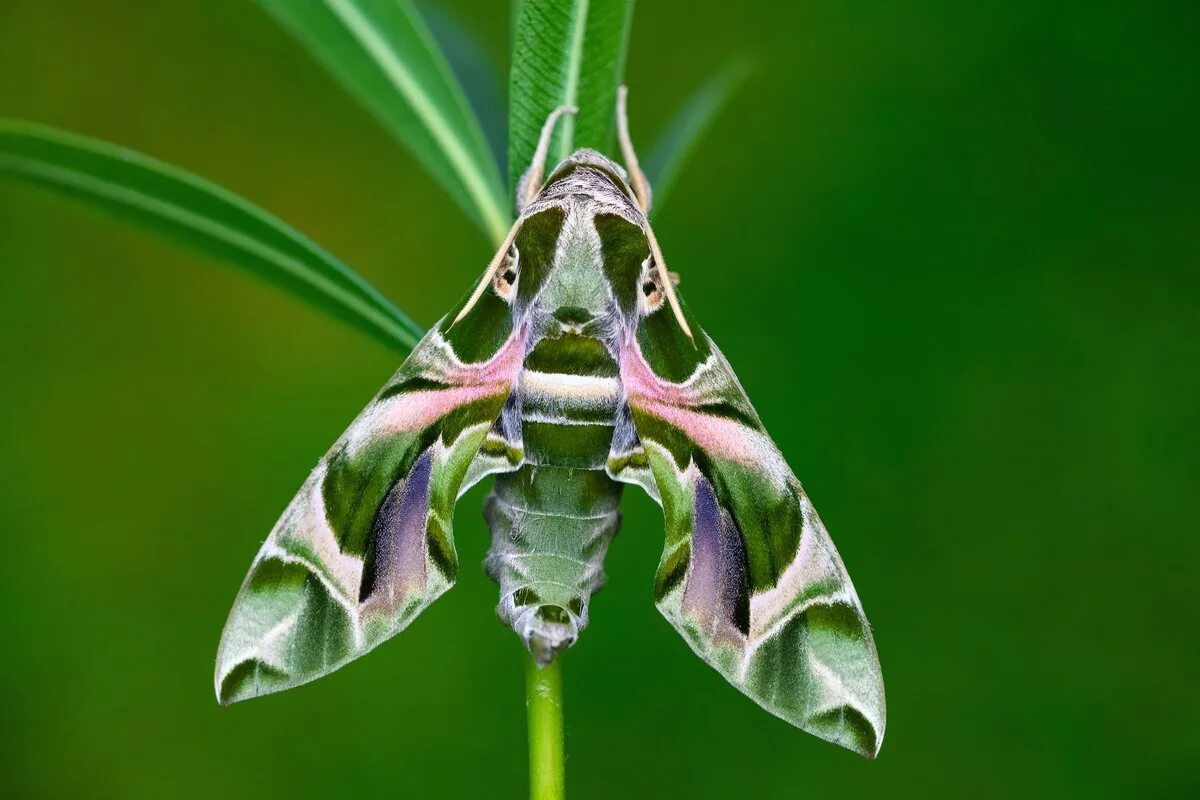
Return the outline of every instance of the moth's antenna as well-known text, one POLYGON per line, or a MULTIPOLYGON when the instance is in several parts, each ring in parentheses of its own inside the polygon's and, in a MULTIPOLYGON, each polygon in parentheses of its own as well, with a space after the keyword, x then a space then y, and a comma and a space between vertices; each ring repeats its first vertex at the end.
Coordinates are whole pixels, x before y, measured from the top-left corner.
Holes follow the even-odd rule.
POLYGON ((678 300, 675 294, 673 282, 665 264, 660 247, 648 221, 645 230, 652 255, 656 263, 663 289, 673 313, 683 332, 694 342, 694 337, 684 316, 678 300))
POLYGON ((654 255, 654 263, 659 265, 659 281, 679 325, 692 341, 696 341, 679 305, 679 300, 674 293, 674 282, 665 262, 662 258, 662 249, 659 245, 659 240, 654 238, 654 229, 650 227, 650 184, 637 161, 637 155, 634 151, 634 141, 629 136, 629 114, 625 112, 625 102, 629 96, 629 88, 623 84, 617 87, 617 139, 620 144, 620 153, 625 161, 625 172, 629 173, 630 185, 646 218, 646 238, 650 245, 650 254, 654 255))
POLYGON ((482 279, 462 308, 448 327, 447 331, 464 318, 478 301, 493 278, 495 272, 508 252, 520 228, 522 220, 519 218, 510 229, 498 251, 489 264, 482 279))
POLYGON ((643 213, 647 218, 645 231, 666 297, 676 319, 684 333, 694 342, 694 338, 674 291, 674 284, 678 277, 668 271, 659 245, 648 220, 651 204, 651 191, 649 183, 641 169, 634 149, 629 131, 627 108, 627 86, 622 85, 617 88, 617 106, 616 110, 618 138, 626 168, 631 180, 631 186, 643 213))
MULTIPOLYGON (((551 138, 558 119, 565 114, 576 114, 579 108, 571 106, 559 106, 552 111, 543 126, 531 165, 522 176, 517 189, 518 213, 536 197, 542 183, 551 138)), ((518 218, 513 224, 496 254, 489 264, 481 280, 463 307, 447 329, 451 328, 464 318, 478 301, 491 281, 496 270, 509 250, 520 228, 522 220, 518 214, 518 218)))
POLYGON ((564 114, 578 114, 578 108, 573 106, 561 106, 554 109, 548 117, 542 128, 539 139, 531 164, 520 180, 517 189, 517 208, 519 212, 536 197, 543 180, 550 142, 557 121, 564 114))
POLYGON ((651 208, 651 191, 649 183, 641 169, 630 137, 626 105, 628 92, 626 85, 620 85, 617 91, 617 106, 616 110, 618 137, 621 150, 626 169, 631 179, 632 188, 643 213, 648 216, 651 208))

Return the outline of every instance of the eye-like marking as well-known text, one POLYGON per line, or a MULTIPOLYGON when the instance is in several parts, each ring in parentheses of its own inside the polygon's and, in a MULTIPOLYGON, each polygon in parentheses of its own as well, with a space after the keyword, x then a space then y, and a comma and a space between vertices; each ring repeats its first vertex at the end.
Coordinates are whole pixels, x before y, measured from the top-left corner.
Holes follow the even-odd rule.
POLYGON ((497 295, 507 302, 511 303, 514 296, 519 273, 519 253, 514 243, 497 267, 493 276, 493 288, 497 295))
POLYGON ((659 271, 652 254, 642 262, 642 272, 640 280, 640 293, 638 299, 639 309, 644 316, 656 311, 663 305, 665 298, 663 288, 660 284, 659 271))

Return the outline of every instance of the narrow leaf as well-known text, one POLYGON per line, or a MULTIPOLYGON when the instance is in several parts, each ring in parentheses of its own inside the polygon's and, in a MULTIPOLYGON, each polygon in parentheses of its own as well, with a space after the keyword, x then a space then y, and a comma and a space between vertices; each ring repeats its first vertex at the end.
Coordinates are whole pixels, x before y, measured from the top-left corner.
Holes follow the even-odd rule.
POLYGON ((682 167, 699 142, 751 71, 750 66, 745 61, 736 61, 726 66, 698 88, 685 102, 676 113, 659 140, 646 157, 644 168, 652 188, 655 207, 661 208, 682 167))
POLYGON ((479 39, 461 16, 446 8, 430 3, 421 3, 419 10, 463 90, 471 107, 477 115, 491 154, 503 174, 507 155, 507 133, 501 72, 479 39))
POLYGON ((509 36, 510 52, 515 41, 515 36, 521 11, 522 4, 522 0, 512 0, 510 7, 509 36))
POLYGON ((409 351, 423 333, 418 326, 350 269, 320 247, 272 215, 228 191, 187 172, 126 149, 40 125, 18 121, 0 120, 0 172, 22 177, 199 248, 303 297, 312 305, 350 323, 396 349, 409 351))
POLYGON ((509 115, 509 186, 512 190, 531 161, 541 127, 552 110, 562 105, 579 107, 577 116, 560 120, 550 150, 550 167, 568 156, 575 148, 586 147, 610 153, 614 141, 616 89, 623 79, 634 0, 523 0, 519 9, 510 82, 509 115))
POLYGON ((501 241, 508 230, 510 216, 502 181, 479 124, 459 84, 425 24, 409 0, 258 0, 259 4, 296 36, 351 94, 366 106, 422 163, 493 240, 501 241))

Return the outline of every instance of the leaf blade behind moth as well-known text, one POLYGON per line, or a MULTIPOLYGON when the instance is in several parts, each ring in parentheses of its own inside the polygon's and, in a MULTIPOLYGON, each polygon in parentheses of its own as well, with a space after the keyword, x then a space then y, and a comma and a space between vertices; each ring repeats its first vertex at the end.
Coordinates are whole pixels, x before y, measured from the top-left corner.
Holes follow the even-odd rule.
POLYGON ((259 4, 302 43, 336 80, 402 142, 493 240, 503 240, 510 219, 500 174, 479 122, 461 86, 420 15, 408 0, 385 3, 368 0, 330 0, 298 3, 285 0, 258 0, 259 4))
POLYGON ((347 266, 281 220, 235 194, 186 171, 124 148, 38 124, 0 119, 0 172, 20 177, 81 201, 212 254, 305 299, 309 304, 355 326, 380 341, 402 351, 410 350, 423 334, 419 326, 347 266))
POLYGON ((520 3, 517 18, 509 94, 509 189, 513 189, 531 161, 542 125, 551 111, 560 106, 577 106, 578 115, 560 120, 550 147, 550 167, 581 146, 606 152, 612 149, 615 127, 616 88, 623 78, 633 6, 632 0, 531 0, 520 3))

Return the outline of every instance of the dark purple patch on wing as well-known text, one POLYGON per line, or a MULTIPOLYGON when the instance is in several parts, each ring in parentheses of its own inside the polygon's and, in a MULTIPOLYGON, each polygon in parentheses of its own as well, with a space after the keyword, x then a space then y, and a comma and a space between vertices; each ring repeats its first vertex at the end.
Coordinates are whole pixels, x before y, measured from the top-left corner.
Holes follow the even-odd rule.
POLYGON ((710 484, 701 478, 696 484, 693 512, 691 567, 687 580, 683 605, 698 619, 708 625, 716 615, 719 598, 719 581, 721 553, 720 538, 720 517, 715 495, 710 484))
POLYGON ((686 610, 711 633, 734 628, 746 634, 749 625, 745 554, 741 536, 728 512, 720 506, 712 486, 705 478, 701 477, 696 481, 691 548, 691 566, 687 579, 683 602, 686 610))
POLYGON ((426 581, 426 530, 429 507, 432 455, 427 450, 415 462, 408 476, 394 485, 381 505, 373 525, 374 555, 364 571, 361 599, 388 605, 402 602, 415 590, 422 590, 426 581))

